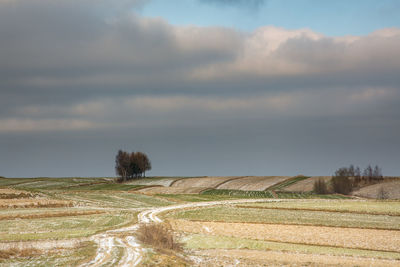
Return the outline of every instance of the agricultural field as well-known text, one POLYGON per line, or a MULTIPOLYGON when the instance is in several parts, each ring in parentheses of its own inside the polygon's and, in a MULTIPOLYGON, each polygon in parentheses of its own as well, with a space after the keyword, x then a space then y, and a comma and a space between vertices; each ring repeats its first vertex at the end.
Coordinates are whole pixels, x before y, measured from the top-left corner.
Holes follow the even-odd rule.
POLYGON ((311 178, 306 176, 288 177, 162 177, 138 179, 125 184, 117 184, 110 178, 19 178, 11 179, 0 178, 0 266, 233 266, 313 266, 328 265, 357 266, 398 266, 400 262, 400 201, 363 199, 340 195, 318 195, 306 190, 290 191, 286 189, 311 178), (179 251, 161 249, 140 240, 140 226, 159 222, 167 227, 179 244, 179 251), (220 189, 224 184, 243 189, 245 181, 249 182, 248 188, 264 190, 220 189))
POLYGON ((172 211, 163 215, 174 230, 180 233, 181 240, 189 251, 196 255, 208 266, 215 264, 235 264, 234 259, 239 259, 244 266, 251 265, 328 265, 327 258, 330 265, 359 266, 398 266, 400 262, 400 201, 350 200, 303 199, 239 204, 172 211))
POLYGON ((257 177, 249 176, 251 177, 246 177, 239 179, 235 179, 222 184, 215 188, 220 189, 229 189, 249 191, 263 191, 272 186, 285 180, 289 178, 290 177, 282 176, 275 176, 257 177))

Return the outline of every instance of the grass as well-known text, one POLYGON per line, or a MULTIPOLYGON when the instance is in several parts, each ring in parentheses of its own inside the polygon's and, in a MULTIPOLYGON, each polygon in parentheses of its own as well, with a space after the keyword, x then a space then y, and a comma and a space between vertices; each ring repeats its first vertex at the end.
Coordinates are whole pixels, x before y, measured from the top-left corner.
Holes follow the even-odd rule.
POLYGON ((222 189, 210 189, 205 191, 204 190, 201 194, 201 195, 222 196, 228 196, 238 198, 273 198, 273 196, 271 192, 267 191, 244 191, 240 190, 222 189))
POLYGON ((300 209, 307 210, 345 212, 349 212, 384 215, 393 215, 400 216, 400 201, 380 200, 328 200, 304 200, 300 201, 291 201, 271 202, 244 204, 242 206, 264 207, 267 208, 295 209, 300 209))
POLYGON ((65 188, 61 188, 63 189, 67 189, 71 191, 107 191, 111 190, 116 191, 128 191, 134 189, 140 189, 145 187, 146 186, 136 185, 132 185, 116 183, 99 183, 95 184, 90 184, 84 185, 72 186, 65 188))
POLYGON ((0 212, 0 220, 22 219, 31 219, 48 218, 57 217, 78 216, 85 215, 100 214, 106 212, 104 211, 96 210, 80 211, 74 210, 76 211, 68 211, 62 210, 64 211, 55 212, 51 212, 31 213, 27 213, 23 214, 19 213, 10 214, 6 214, 2 215, 0 212))
POLYGON ((225 206, 223 207, 214 207, 190 210, 179 211, 165 215, 177 219, 182 219, 198 221, 210 221, 233 222, 263 223, 274 224, 285 224, 308 225, 345 227, 384 229, 391 229, 400 230, 400 217, 396 216, 374 215, 365 214, 337 213, 318 211, 303 211, 291 210, 269 209, 243 208, 236 206, 225 206))
POLYGON ((210 189, 205 191, 200 194, 202 195, 225 196, 229 196, 237 198, 269 198, 292 199, 311 199, 315 198, 328 199, 343 199, 350 198, 345 196, 339 195, 321 195, 315 194, 311 192, 283 192, 261 191, 244 191, 240 190, 218 189, 210 189))
POLYGON ((222 236, 215 236, 196 234, 192 234, 181 240, 185 243, 185 247, 191 249, 241 249, 264 250, 270 250, 301 253, 318 254, 324 254, 342 256, 352 256, 367 257, 385 259, 400 259, 400 253, 367 250, 359 249, 343 248, 324 246, 307 245, 278 242, 274 242, 234 237, 222 236))
POLYGON ((56 249, 48 251, 37 254, 36 253, 28 255, 16 255, 16 257, 5 259, 0 259, 0 265, 6 267, 10 266, 17 267, 25 267, 36 266, 34 267, 43 266, 77 266, 81 264, 90 260, 95 255, 96 251, 96 245, 92 242, 85 242, 80 246, 76 248, 72 249, 56 249))
POLYGON ((94 207, 112 208, 121 209, 133 209, 144 208, 169 205, 174 203, 165 199, 127 192, 119 191, 114 191, 109 193, 106 191, 84 191, 80 192, 68 192, 58 196, 65 199, 72 200, 82 205, 94 207))
POLYGON ((48 178, 45 177, 41 178, 8 178, 0 179, 0 187, 6 186, 11 188, 33 192, 46 192, 56 190, 75 190, 80 187, 88 186, 87 190, 90 190, 90 187, 101 184, 114 184, 113 179, 111 178, 81 178, 77 177, 65 178, 48 178))
POLYGON ((311 177, 303 176, 298 176, 286 180, 280 183, 274 185, 268 188, 267 190, 281 190, 291 185, 303 180, 310 178, 311 177))
POLYGON ((220 195, 194 194, 159 194, 155 196, 159 197, 164 198, 171 201, 182 202, 196 202, 211 201, 226 200, 237 199, 237 197, 226 195, 220 195))
POLYGON ((60 239, 80 237, 84 237, 92 235, 99 232, 118 227, 135 222, 137 218, 136 213, 124 212, 116 212, 114 213, 107 213, 87 215, 60 217, 51 217, 26 220, 17 220, 13 219, 9 220, 0 220, 0 227, 1 230, 0 241, 20 241, 31 240, 54 239, 60 239))

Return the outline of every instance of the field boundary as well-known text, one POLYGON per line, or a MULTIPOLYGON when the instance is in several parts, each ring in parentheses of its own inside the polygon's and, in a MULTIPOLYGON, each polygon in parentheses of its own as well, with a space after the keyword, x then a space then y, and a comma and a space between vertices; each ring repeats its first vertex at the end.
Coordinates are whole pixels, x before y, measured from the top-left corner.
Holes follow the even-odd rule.
POLYGON ((282 207, 284 208, 278 207, 267 207, 253 206, 235 205, 236 207, 241 208, 246 208, 261 209, 280 210, 285 210, 304 211, 310 211, 323 212, 342 213, 347 213, 365 215, 379 215, 390 216, 399 217, 400 213, 398 214, 383 213, 375 212, 371 212, 353 211, 349 211, 329 210, 320 209, 304 208, 288 208, 282 207))
POLYGON ((251 177, 249 176, 241 176, 239 177, 234 177, 224 181, 218 184, 213 188, 209 188, 212 189, 218 189, 218 187, 228 182, 235 180, 242 179, 247 177, 251 177))

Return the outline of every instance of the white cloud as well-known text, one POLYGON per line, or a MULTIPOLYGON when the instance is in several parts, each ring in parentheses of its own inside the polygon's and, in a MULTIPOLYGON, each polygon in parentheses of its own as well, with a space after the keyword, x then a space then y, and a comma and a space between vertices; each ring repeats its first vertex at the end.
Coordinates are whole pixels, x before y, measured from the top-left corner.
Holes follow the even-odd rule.
POLYGON ((94 122, 90 121, 75 119, 41 119, 33 120, 35 119, 12 118, 7 119, 0 119, 0 132, 4 133, 7 132, 26 132, 49 131, 59 131, 82 130, 94 129, 104 127, 104 125, 100 125, 94 122))

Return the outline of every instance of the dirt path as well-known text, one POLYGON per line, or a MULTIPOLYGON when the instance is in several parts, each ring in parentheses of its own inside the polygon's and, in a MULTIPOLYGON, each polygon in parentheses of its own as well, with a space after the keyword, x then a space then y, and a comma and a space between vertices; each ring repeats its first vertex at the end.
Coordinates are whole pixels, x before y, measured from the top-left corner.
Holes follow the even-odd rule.
POLYGON ((85 267, 94 266, 94 267, 101 266, 105 264, 109 264, 119 266, 136 266, 141 262, 144 250, 137 241, 134 235, 141 223, 163 222, 158 216, 161 213, 174 210, 201 207, 246 203, 262 202, 281 201, 278 199, 242 199, 240 200, 231 200, 208 202, 192 203, 163 207, 151 209, 141 212, 138 216, 138 224, 113 230, 109 230, 104 233, 93 236, 92 240, 98 244, 96 256, 93 260, 85 264, 81 265, 81 267, 85 267), (123 251, 123 255, 120 259, 116 256, 121 247, 123 251))

